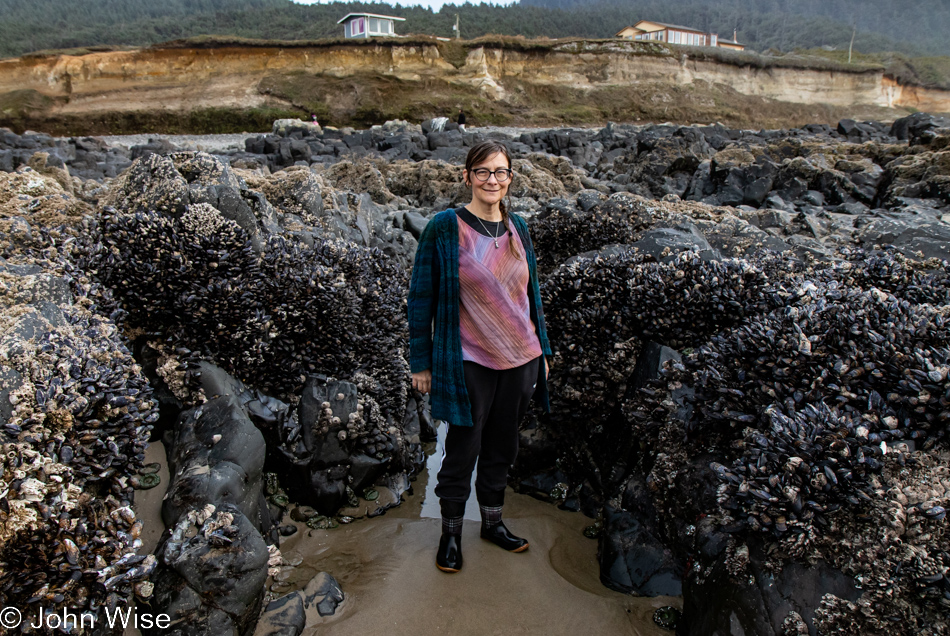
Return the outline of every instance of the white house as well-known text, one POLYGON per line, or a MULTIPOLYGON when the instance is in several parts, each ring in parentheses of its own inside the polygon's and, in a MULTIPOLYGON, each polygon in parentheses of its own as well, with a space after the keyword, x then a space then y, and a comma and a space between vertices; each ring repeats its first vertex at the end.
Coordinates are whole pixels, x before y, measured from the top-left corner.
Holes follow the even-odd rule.
POLYGON ((350 13, 340 20, 337 24, 344 24, 344 38, 395 37, 394 21, 405 21, 405 18, 369 13, 350 13))

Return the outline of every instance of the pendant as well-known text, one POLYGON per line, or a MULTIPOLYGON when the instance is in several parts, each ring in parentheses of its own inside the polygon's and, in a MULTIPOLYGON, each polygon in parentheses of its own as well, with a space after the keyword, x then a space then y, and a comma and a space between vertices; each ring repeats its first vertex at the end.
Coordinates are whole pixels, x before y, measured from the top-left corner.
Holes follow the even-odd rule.
POLYGON ((496 249, 499 248, 498 242, 496 237, 496 239, 494 239, 494 245, 496 249))

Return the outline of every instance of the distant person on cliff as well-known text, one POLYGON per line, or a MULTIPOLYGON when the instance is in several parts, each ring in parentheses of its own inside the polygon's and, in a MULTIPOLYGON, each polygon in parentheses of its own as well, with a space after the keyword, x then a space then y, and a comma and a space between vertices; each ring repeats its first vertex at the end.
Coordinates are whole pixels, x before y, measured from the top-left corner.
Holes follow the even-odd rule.
POLYGON ((459 112, 457 122, 459 126, 461 132, 465 132, 466 117, 462 109, 459 109, 459 112))
POLYGON ((513 177, 510 154, 504 144, 487 140, 472 147, 465 162, 463 181, 472 191, 472 200, 466 206, 437 213, 427 224, 418 242, 409 293, 408 306, 412 387, 430 395, 432 417, 449 423, 435 493, 441 501, 442 533, 435 563, 440 570, 457 573, 462 567, 461 534, 464 511, 471 489, 471 475, 477 464, 475 490, 481 514, 481 537, 513 553, 528 549, 528 541, 512 534, 501 520, 508 472, 518 452, 519 425, 533 396, 549 411, 546 356, 551 355, 542 311, 535 253, 524 219, 508 211, 504 201, 513 177))

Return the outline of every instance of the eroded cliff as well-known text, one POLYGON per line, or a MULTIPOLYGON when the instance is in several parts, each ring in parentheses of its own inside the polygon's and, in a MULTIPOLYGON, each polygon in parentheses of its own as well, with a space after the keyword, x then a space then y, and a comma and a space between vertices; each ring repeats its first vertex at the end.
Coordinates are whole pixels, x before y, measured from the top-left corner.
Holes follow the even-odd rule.
POLYGON ((719 121, 740 125, 791 125, 804 121, 830 121, 843 116, 882 116, 881 109, 909 108, 950 112, 950 92, 903 86, 884 76, 881 69, 791 68, 778 64, 724 63, 681 47, 618 41, 571 41, 542 47, 458 44, 411 40, 360 44, 340 43, 277 46, 179 45, 77 55, 38 55, 0 61, 0 125, 54 128, 133 128, 155 118, 199 112, 238 113, 256 109, 309 111, 334 124, 373 123, 388 117, 422 118, 447 114, 461 107, 478 114, 481 123, 599 122, 605 119, 719 121))

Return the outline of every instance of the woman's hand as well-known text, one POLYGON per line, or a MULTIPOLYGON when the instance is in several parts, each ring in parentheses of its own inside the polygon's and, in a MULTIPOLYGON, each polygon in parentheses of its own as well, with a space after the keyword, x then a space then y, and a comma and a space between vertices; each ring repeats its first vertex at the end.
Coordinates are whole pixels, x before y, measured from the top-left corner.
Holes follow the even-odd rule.
POLYGON ((432 375, 431 370, 425 370, 417 373, 412 373, 412 387, 423 394, 428 394, 431 389, 431 383, 432 375))
POLYGON ((549 368, 548 363, 546 357, 542 356, 544 362, 545 378, 547 381, 549 374, 549 368))

